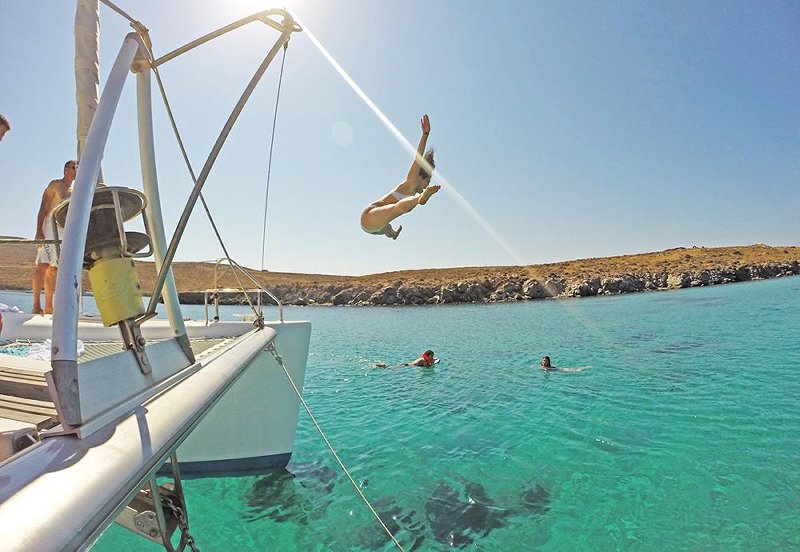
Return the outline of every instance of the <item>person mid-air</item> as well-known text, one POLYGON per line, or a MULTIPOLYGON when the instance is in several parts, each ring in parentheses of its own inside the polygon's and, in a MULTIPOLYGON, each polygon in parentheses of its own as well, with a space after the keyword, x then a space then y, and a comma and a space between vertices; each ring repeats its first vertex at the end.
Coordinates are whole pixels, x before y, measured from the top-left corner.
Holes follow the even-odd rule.
POLYGON ((393 191, 367 206, 361 214, 361 226, 364 231, 370 234, 383 235, 393 239, 397 238, 402 228, 393 229, 390 222, 401 215, 413 210, 416 206, 426 204, 430 197, 440 189, 440 185, 430 185, 431 176, 434 166, 434 157, 432 148, 425 152, 427 138, 430 132, 430 121, 426 113, 421 120, 422 133, 413 164, 404 181, 397 186, 393 191))

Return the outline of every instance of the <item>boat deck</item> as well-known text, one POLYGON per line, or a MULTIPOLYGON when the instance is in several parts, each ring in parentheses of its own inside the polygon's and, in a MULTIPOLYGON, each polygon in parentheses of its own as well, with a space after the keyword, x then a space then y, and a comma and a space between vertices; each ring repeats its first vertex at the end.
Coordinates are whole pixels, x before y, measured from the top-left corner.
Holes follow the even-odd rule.
MULTIPOLYGON (((59 424, 55 406, 51 400, 44 374, 50 369, 49 361, 27 359, 23 356, 3 354, 3 349, 20 350, 42 342, 29 340, 0 343, 0 418, 31 424, 41 431, 51 428, 59 424), (25 369, 12 360, 23 359, 29 360, 25 369)), ((84 343, 85 352, 78 358, 81 363, 118 353, 123 349, 119 341, 112 342, 96 342, 84 343)), ((197 358, 216 346, 231 340, 232 338, 193 339, 189 342, 197 358)))
POLYGON ((0 418, 21 422, 33 425, 38 431, 49 429, 59 424, 56 410, 52 402, 48 400, 39 400, 10 395, 0 394, 0 418))

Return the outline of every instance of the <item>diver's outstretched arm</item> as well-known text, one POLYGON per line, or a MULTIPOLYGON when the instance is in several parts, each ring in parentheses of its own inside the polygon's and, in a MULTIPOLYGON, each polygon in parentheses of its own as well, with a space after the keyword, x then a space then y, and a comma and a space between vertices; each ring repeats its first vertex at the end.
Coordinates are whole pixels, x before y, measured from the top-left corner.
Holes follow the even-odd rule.
MULTIPOLYGON (((425 151, 427 140, 431 127, 428 115, 426 113, 421 120, 421 125, 422 133, 414 160, 405 180, 408 181, 416 178, 419 173, 420 167, 420 162, 428 164, 423 158, 425 151)), ((426 170, 431 169, 430 167, 426 167, 426 170)))

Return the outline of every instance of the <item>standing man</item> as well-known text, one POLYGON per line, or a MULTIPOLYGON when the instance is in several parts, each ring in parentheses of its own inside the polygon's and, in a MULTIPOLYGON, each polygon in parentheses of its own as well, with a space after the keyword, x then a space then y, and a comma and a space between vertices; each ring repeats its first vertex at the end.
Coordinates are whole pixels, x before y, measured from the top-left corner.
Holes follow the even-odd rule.
POLYGON ((10 124, 7 118, 0 113, 0 140, 1 142, 4 136, 10 129, 10 124))
MULTIPOLYGON (((37 314, 53 314, 53 297, 55 289, 58 262, 57 249, 55 243, 49 243, 38 247, 36 265, 32 281, 33 301, 32 313, 37 314), (43 312, 40 301, 40 293, 43 285, 45 292, 45 307, 43 312)), ((37 219, 36 234, 36 239, 55 240, 59 238, 54 231, 52 217, 52 212, 63 200, 68 198, 71 194, 70 188, 76 176, 78 161, 70 160, 65 163, 63 171, 63 178, 51 181, 45 190, 43 194, 37 219)))

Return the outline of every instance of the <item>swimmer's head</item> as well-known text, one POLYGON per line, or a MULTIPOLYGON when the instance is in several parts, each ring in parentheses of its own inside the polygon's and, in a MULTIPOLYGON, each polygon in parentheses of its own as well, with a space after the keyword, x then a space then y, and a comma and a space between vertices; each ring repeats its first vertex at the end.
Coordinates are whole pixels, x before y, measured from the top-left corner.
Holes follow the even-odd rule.
MULTIPOLYGON (((429 149, 423 157, 427 162, 430 166, 431 169, 435 168, 434 155, 434 149, 429 149)), ((430 181, 431 177, 431 173, 425 167, 421 166, 419 172, 419 176, 424 180, 430 181)))
POLYGON ((541 361, 541 366, 544 367, 551 367, 551 363, 550 358, 549 356, 544 356, 541 361))
POLYGON ((422 357, 426 362, 433 363, 434 359, 434 351, 430 350, 426 350, 426 351, 422 353, 422 357))

